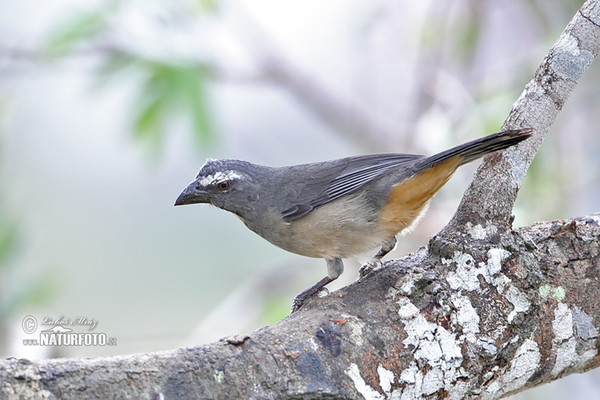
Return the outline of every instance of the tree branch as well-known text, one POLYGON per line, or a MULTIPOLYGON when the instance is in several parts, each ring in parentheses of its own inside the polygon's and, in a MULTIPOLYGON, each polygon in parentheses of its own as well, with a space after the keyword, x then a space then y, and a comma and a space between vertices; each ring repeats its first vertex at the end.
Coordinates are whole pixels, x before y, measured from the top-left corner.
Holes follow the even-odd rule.
POLYGON ((353 284, 326 297, 309 301, 301 310, 278 323, 255 332, 247 337, 234 337, 203 346, 168 352, 86 360, 78 359, 35 361, 11 359, 0 361, 0 398, 205 398, 216 399, 241 398, 367 398, 372 399, 405 398, 493 399, 570 374, 599 366, 600 303, 600 215, 537 224, 514 231, 508 229, 513 202, 528 165, 560 108, 597 52, 600 0, 586 2, 548 55, 511 112, 505 128, 534 127, 538 133, 526 146, 486 159, 451 224, 424 248, 399 260, 392 261, 353 284))
POLYGON ((575 372, 585 371, 600 364, 598 336, 600 312, 600 214, 573 220, 546 222, 516 231, 503 238, 503 244, 486 246, 474 240, 469 252, 455 252, 449 259, 428 254, 426 249, 392 262, 361 280, 324 298, 314 300, 283 321, 253 333, 248 337, 235 337, 204 346, 161 353, 104 358, 32 361, 9 359, 0 362, 0 397, 5 398, 98 398, 195 398, 218 399, 241 398, 366 398, 381 399, 402 395, 412 398, 495 398, 575 372))

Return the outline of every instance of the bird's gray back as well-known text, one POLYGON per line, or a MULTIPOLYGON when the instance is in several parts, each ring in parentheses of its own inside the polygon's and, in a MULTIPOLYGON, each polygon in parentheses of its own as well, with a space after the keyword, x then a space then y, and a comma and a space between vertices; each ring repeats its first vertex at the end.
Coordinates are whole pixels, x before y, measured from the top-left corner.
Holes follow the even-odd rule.
MULTIPOLYGON (((280 196, 274 200, 274 204, 286 221, 292 221, 306 215, 314 209, 344 196, 355 193, 366 185, 375 182, 388 175, 395 175, 393 171, 398 171, 405 175, 410 176, 411 168, 405 168, 415 160, 423 156, 406 154, 374 154, 363 156, 351 157, 325 162, 284 167, 279 171, 280 187, 285 187, 286 191, 279 191, 280 196)), ((398 176, 393 179, 402 178, 398 176)))

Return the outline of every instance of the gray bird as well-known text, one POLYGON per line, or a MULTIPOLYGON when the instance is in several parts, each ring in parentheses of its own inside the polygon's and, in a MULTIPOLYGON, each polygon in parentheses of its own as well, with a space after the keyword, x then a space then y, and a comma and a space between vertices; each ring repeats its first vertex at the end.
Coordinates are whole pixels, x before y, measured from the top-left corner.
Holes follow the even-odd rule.
POLYGON ((329 161, 275 168, 237 160, 208 160, 201 168, 194 182, 185 188, 176 200, 175 205, 207 203, 236 214, 248 228, 278 247, 300 255, 325 259, 327 264, 327 276, 294 298, 293 312, 301 307, 305 300, 319 292, 323 287, 340 276, 343 271, 343 259, 382 246, 375 256, 376 263, 395 247, 397 234, 410 227, 424 213, 431 198, 448 180, 458 167, 488 154, 515 145, 531 136, 531 128, 501 132, 468 142, 429 157, 409 154, 376 154, 350 157, 329 161))

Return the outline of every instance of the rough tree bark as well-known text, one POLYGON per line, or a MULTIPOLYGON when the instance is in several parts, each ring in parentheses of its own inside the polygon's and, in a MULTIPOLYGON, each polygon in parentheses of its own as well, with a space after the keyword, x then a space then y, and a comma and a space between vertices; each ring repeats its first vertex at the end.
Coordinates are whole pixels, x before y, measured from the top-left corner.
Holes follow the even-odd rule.
POLYGON ((403 258, 389 262, 357 282, 326 297, 308 302, 301 310, 278 323, 243 337, 233 337, 211 344, 167 352, 95 359, 71 359, 34 361, 10 359, 0 360, 0 398, 128 398, 151 399, 208 398, 212 399, 249 398, 333 399, 338 398, 397 399, 428 398, 496 398, 571 374, 597 367, 600 363, 600 214, 560 221, 544 222, 516 230, 511 229, 511 210, 526 171, 550 125, 600 47, 600 0, 590 0, 580 9, 543 62, 508 116, 505 128, 534 127, 536 136, 518 146, 484 160, 452 221, 422 249, 403 258))

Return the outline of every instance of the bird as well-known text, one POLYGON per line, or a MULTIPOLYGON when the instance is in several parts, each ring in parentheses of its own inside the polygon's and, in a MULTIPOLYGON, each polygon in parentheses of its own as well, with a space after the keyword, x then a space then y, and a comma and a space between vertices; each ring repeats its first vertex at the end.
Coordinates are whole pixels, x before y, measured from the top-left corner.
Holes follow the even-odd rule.
POLYGON ((532 128, 525 128, 500 132, 476 139, 430 156, 396 153, 359 155, 328 161, 280 167, 271 167, 233 159, 208 159, 201 168, 194 181, 186 187, 176 199, 174 206, 190 204, 207 203, 232 213, 239 217, 248 228, 278 247, 303 256, 326 259, 327 275, 294 298, 292 312, 300 309, 307 299, 314 296, 342 274, 344 267, 342 260, 380 247, 373 260, 377 263, 396 246, 398 234, 406 231, 422 217, 431 199, 459 167, 494 152, 516 145, 531 136, 532 128))

